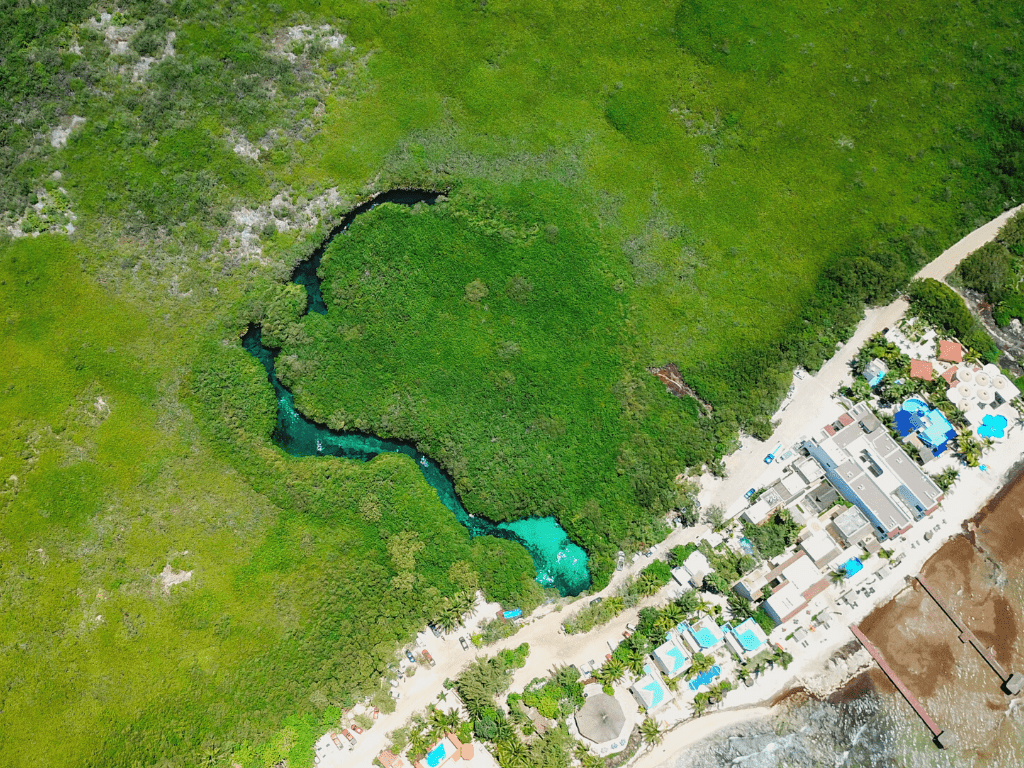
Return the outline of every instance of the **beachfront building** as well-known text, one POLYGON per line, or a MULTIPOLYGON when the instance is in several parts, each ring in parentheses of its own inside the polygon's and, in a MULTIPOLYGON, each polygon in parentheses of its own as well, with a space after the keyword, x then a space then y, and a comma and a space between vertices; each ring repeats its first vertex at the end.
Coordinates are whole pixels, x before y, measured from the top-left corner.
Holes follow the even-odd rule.
POLYGON ((645 674, 630 687, 630 691, 637 702, 646 712, 653 713, 665 706, 672 699, 672 695, 658 673, 647 664, 644 668, 645 674))
POLYGON ((617 753, 626 747, 635 722, 636 708, 625 693, 618 693, 614 696, 606 695, 599 684, 592 684, 585 687, 586 703, 568 722, 570 733, 581 741, 591 753, 601 757, 617 753))
POLYGON ((910 528, 914 521, 935 511, 944 496, 931 479, 895 442, 866 404, 858 403, 835 423, 826 426, 818 437, 805 442, 804 447, 821 465, 828 479, 845 499, 859 508, 873 524, 877 537, 891 539, 910 528))
POLYGON ((875 358, 869 363, 865 367, 862 373, 863 378, 868 381, 869 386, 873 388, 882 380, 889 371, 887 364, 879 358, 875 358))
POLYGON ((831 530, 842 540, 845 545, 849 546, 859 543, 869 536, 873 538, 873 528, 870 521, 858 507, 850 507, 832 519, 830 526, 831 530))
POLYGON ((726 642, 732 650, 742 657, 747 657, 757 654, 764 648, 768 641, 767 636, 761 628, 753 618, 748 618, 732 629, 726 634, 726 642))
POLYGON ((799 545, 801 550, 806 554, 816 567, 820 567, 839 554, 840 550, 835 541, 825 530, 817 530, 802 540, 799 545))
POLYGON ((915 397, 906 400, 901 408, 894 414, 895 428, 899 436, 916 448, 924 463, 940 455, 946 450, 948 443, 956 438, 956 431, 946 417, 939 409, 931 407, 922 400, 915 397))
POLYGON ((709 617, 705 616, 692 627, 684 622, 679 624, 676 629, 680 637, 693 652, 704 652, 714 648, 724 640, 724 631, 709 617))
POLYGON ((766 611, 776 624, 784 623, 794 616, 819 594, 827 588, 828 580, 806 553, 801 550, 773 570, 768 577, 773 587, 773 593, 763 604, 766 611))
POLYGON ((689 665, 690 657, 678 636, 673 633, 669 633, 667 641, 656 648, 652 653, 652 657, 657 667, 666 678, 673 679, 681 675, 689 665))

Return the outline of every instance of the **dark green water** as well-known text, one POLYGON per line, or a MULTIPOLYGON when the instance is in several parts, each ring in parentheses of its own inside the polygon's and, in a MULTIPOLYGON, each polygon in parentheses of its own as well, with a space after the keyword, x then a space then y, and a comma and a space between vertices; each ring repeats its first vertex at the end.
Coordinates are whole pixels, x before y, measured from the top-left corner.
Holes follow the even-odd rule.
MULTIPOLYGON (((295 409, 293 394, 281 384, 275 373, 275 353, 262 344, 260 327, 252 325, 243 338, 243 347, 263 364, 278 400, 277 421, 273 436, 274 441, 291 456, 334 456, 366 462, 383 453, 400 453, 410 457, 416 464, 441 501, 469 531, 471 537, 492 536, 518 542, 528 550, 537 569, 536 581, 546 587, 554 587, 563 595, 577 595, 591 584, 586 553, 569 539, 566 533, 553 517, 529 518, 509 523, 497 523, 470 515, 461 504, 451 480, 438 465, 409 444, 356 432, 338 432, 309 420, 295 409)), ((326 315, 327 309, 322 299, 317 269, 327 243, 346 229, 356 216, 383 202, 411 205, 419 202, 434 203, 439 193, 402 190, 388 193, 353 210, 311 258, 297 267, 293 280, 305 286, 309 299, 308 310, 326 315)))

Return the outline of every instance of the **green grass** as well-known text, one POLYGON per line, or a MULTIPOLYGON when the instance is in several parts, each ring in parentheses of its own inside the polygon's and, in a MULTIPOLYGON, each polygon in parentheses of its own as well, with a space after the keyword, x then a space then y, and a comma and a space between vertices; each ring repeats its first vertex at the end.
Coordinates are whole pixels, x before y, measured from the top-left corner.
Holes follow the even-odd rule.
POLYGON ((610 569, 609 551, 656 536, 674 473, 723 455, 741 429, 763 436, 794 364, 818 365, 859 316, 861 300, 884 301, 926 260, 1022 193, 1021 12, 1013 3, 912 0, 895 4, 798 2, 450 3, 278 2, 249 5, 138 0, 122 7, 129 20, 146 20, 145 50, 173 30, 177 54, 135 84, 98 34, 66 28, 96 12, 82 3, 30 5, 0 2, 0 231, 23 215, 42 187, 64 186, 78 234, 0 243, 0 350, 9 374, 0 387, 0 479, 0 528, 0 649, 0 750, 15 767, 49 760, 55 732, 70 765, 197 764, 207 756, 269 766, 306 743, 327 712, 371 688, 389 655, 451 590, 452 564, 481 557, 407 461, 387 456, 365 465, 287 458, 270 443, 274 403, 259 366, 236 343, 245 322, 272 318, 295 363, 280 365, 310 415, 418 439, 454 474, 471 512, 503 517, 550 512, 593 551, 598 576, 610 569), (333 186, 348 201, 394 185, 451 189, 450 202, 421 212, 379 210, 360 223, 324 267, 333 314, 295 322, 278 288, 307 244, 300 233, 267 234, 260 260, 230 252, 231 210, 265 204, 281 190, 310 198, 333 186), (272 52, 271 40, 285 25, 326 23, 346 36, 344 50, 308 50, 289 63, 272 52), (410 594, 390 588, 398 573, 382 539, 410 532, 426 542, 410 594), (714 414, 699 418, 694 401, 675 399, 644 369, 674 361, 714 414), (49 129, 72 114, 88 118, 60 151, 48 145, 49 129), (166 596, 152 580, 168 562, 196 576, 166 596), (239 136, 267 145, 258 164, 231 151, 239 136), (387 513, 379 525, 361 516, 359 502, 372 492, 387 513), (466 286, 479 279, 490 291, 476 303, 466 301, 466 286))

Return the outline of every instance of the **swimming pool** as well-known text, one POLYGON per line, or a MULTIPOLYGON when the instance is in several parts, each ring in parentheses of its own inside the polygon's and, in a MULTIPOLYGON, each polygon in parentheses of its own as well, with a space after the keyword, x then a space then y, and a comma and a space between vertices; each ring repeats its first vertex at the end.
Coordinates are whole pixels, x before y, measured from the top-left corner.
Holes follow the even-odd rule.
POLYGON ((849 578, 860 572, 864 567, 862 562, 858 558, 854 557, 849 559, 843 566, 843 569, 847 578, 849 578))
POLYGON ((688 684, 691 690, 696 691, 703 685, 707 684, 721 673, 721 669, 718 665, 714 665, 711 669, 697 676, 692 680, 688 684))
POLYGON ((982 423, 977 429, 978 435, 984 438, 1004 438, 1008 421, 1005 416, 988 414, 983 417, 982 423))
POLYGON ((426 756, 426 765, 430 768, 437 768, 455 753, 456 749, 452 743, 447 738, 443 738, 426 756))

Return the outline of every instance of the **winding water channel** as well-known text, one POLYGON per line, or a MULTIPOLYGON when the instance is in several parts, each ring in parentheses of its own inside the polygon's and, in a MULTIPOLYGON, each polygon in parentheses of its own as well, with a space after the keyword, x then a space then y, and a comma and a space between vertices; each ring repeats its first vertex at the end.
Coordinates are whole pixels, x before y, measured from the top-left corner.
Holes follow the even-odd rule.
MULTIPOLYGON (((492 536, 521 543, 529 552, 537 570, 536 582, 547 587, 554 587, 563 595, 576 595, 589 587, 591 582, 586 553, 572 541, 553 517, 528 518, 508 523, 498 523, 468 514, 457 495, 452 480, 437 464, 410 444, 358 432, 332 430, 305 417, 295 407, 293 394, 279 381, 275 371, 276 352, 263 345, 259 326, 251 326, 242 339, 244 348, 262 363, 275 392, 278 404, 277 421, 273 436, 273 441, 289 454, 295 456, 334 456, 366 462, 383 453, 402 453, 413 460, 442 502, 467 529, 471 537, 492 536)), ((433 204, 439 195, 436 191, 394 190, 381 195, 351 210, 320 247, 294 270, 293 281, 304 286, 308 297, 307 311, 327 314, 317 273, 325 248, 360 215, 383 203, 414 205, 418 203, 433 204)))

